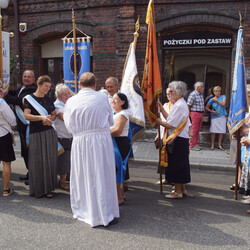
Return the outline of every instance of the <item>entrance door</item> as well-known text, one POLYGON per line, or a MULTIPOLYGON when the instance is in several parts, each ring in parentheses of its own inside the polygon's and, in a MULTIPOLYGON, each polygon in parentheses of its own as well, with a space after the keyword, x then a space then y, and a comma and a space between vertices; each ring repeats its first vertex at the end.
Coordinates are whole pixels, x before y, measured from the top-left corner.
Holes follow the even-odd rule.
MULTIPOLYGON (((230 92, 231 72, 231 49, 188 49, 186 50, 163 50, 164 74, 163 73, 164 82, 167 78, 169 69, 174 69, 174 80, 180 80, 186 82, 188 89, 188 93, 194 90, 194 82, 200 81, 205 83, 204 98, 208 95, 209 88, 220 85, 222 89, 222 94, 229 96, 230 92), (170 65, 171 58, 174 58, 174 65, 170 65)), ((166 85, 167 86, 169 82, 167 82, 166 85)))
POLYGON ((63 81, 63 58, 45 58, 47 59, 43 59, 44 71, 44 73, 50 76, 52 80, 52 83, 56 85, 58 83, 62 83, 63 81))

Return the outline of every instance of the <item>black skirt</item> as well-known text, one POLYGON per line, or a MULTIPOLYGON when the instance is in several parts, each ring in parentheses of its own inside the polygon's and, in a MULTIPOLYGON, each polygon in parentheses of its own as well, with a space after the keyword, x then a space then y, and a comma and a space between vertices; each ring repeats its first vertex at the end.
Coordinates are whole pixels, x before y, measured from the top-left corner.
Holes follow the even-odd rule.
POLYGON ((12 143, 12 136, 9 132, 7 135, 0 137, 0 161, 9 162, 14 161, 16 160, 14 151, 12 143))
POLYGON ((170 183, 179 183, 183 184, 188 183, 191 181, 190 175, 189 154, 189 139, 184 138, 180 137, 177 137, 174 142, 173 154, 168 154, 168 166, 166 169, 166 173, 167 181, 170 183))
MULTIPOLYGON (((129 152, 130 148, 129 140, 128 137, 115 137, 115 140, 117 144, 119 150, 123 160, 125 159, 129 152)), ((129 173, 128 162, 126 168, 125 180, 128 180, 129 178, 129 173)))

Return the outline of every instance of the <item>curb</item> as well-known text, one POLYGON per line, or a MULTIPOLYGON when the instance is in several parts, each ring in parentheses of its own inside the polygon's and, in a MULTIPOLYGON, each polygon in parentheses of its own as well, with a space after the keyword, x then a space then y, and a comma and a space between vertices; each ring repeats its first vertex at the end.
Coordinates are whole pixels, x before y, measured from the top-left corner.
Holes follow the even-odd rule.
MULTIPOLYGON (((190 163, 190 167, 191 169, 213 171, 224 172, 235 173, 235 168, 227 165, 220 165, 208 164, 190 163)), ((130 162, 132 162, 136 163, 140 165, 151 165, 158 166, 158 161, 152 160, 135 159, 130 162)))

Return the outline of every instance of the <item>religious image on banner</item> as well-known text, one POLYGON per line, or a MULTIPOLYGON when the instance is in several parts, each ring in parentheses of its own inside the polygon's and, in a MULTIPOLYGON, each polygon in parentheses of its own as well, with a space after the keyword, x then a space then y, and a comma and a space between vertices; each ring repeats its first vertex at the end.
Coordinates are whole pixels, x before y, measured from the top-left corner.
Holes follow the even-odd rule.
MULTIPOLYGON (((63 38, 63 54, 64 76, 64 82, 74 94, 75 92, 76 94, 75 77, 74 52, 74 43, 73 38, 63 38)), ((79 84, 80 76, 85 72, 89 72, 90 70, 90 37, 83 37, 81 38, 77 38, 76 47, 76 58, 77 76, 77 80, 78 84, 77 91, 79 88, 79 84)))
POLYGON ((230 107, 228 119, 228 123, 227 126, 231 136, 234 133, 243 125, 245 121, 245 117, 247 109, 248 108, 246 104, 246 90, 245 67, 244 63, 243 42, 243 38, 242 36, 243 30, 239 28, 238 32, 236 52, 234 72, 233 83, 233 84, 230 107))
POLYGON ((3 88, 7 88, 9 86, 10 78, 10 33, 2 31, 2 51, 3 69, 3 88))
POLYGON ((132 134, 132 143, 140 136, 144 133, 145 129, 145 118, 143 105, 143 101, 138 74, 135 54, 134 41, 130 45, 126 60, 124 66, 122 81, 121 88, 122 93, 126 94, 129 103, 130 121, 130 126, 132 134))

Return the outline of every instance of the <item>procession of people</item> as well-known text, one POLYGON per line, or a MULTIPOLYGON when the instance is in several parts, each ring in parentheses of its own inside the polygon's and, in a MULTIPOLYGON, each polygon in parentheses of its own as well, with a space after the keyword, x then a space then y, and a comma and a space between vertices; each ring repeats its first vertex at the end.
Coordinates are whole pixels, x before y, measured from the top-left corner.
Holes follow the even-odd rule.
MULTIPOLYGON (((9 186, 11 174, 11 162, 15 160, 15 156, 12 144, 13 129, 17 125, 21 141, 22 156, 28 171, 27 175, 23 178, 29 186, 29 195, 38 198, 44 197, 53 198, 54 192, 58 185, 64 190, 69 190, 71 206, 74 218, 89 224, 93 227, 101 225, 106 226, 117 223, 120 216, 119 206, 125 203, 124 183, 129 177, 128 158, 132 150, 129 129, 129 102, 125 94, 118 92, 118 79, 109 76, 105 84, 109 95, 96 91, 96 79, 94 74, 89 72, 83 73, 80 78, 80 90, 74 97, 68 87, 62 83, 58 84, 55 89, 56 102, 47 96, 52 82, 49 76, 44 75, 39 77, 35 83, 35 76, 33 70, 26 70, 23 74, 23 83, 17 91, 0 90, 0 140, 1 144, 0 159, 3 163, 3 179, 4 187, 3 196, 14 194, 14 188, 9 186), (12 105, 16 118, 12 110, 8 104, 12 105)), ((157 136, 162 154, 161 164, 166 167, 164 184, 173 184, 172 192, 164 196, 168 199, 183 199, 187 194, 186 186, 191 180, 189 157, 189 149, 200 150, 198 139, 204 108, 203 90, 205 85, 200 81, 194 85, 195 91, 191 93, 186 103, 185 98, 187 90, 187 84, 181 81, 172 81, 166 91, 169 102, 163 106, 158 100, 158 106, 162 116, 155 121, 161 126, 161 137, 157 136)), ((217 86, 213 88, 214 96, 206 103, 206 109, 211 115, 212 151, 214 147, 214 133, 219 133, 218 147, 222 150, 222 136, 225 131, 226 112, 225 107, 225 96, 221 95, 221 88, 217 86), (222 127, 223 122, 223 131, 214 129, 222 127)), ((249 188, 248 169, 248 149, 242 159, 244 169, 241 184, 247 192, 249 188)), ((249 140, 244 137, 240 140, 243 146, 250 145, 249 140)), ((246 193, 242 203, 250 204, 249 193, 246 193)), ((248 136, 248 122, 241 132, 248 136)))

